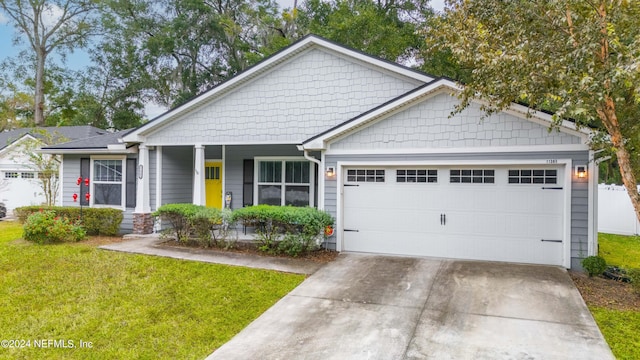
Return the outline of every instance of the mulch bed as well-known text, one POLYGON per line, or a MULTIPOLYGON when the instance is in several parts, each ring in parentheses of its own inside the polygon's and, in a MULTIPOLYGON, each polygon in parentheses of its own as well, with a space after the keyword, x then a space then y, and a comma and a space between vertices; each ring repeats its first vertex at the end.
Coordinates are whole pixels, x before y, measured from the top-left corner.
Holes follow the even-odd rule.
POLYGON ((640 311, 640 295, 634 292, 633 287, 628 283, 602 278, 604 277, 588 277, 585 273, 570 272, 569 273, 581 294, 587 305, 622 311, 640 311))
POLYGON ((178 242, 172 239, 161 244, 167 246, 192 248, 196 248, 208 251, 217 252, 227 252, 242 253, 270 257, 288 258, 306 260, 318 263, 327 263, 335 260, 339 253, 335 251, 322 249, 310 252, 310 253, 296 257, 292 257, 285 254, 273 255, 275 254, 269 254, 259 250, 256 244, 248 241, 238 241, 231 249, 224 249, 212 247, 213 248, 205 248, 196 242, 178 242))

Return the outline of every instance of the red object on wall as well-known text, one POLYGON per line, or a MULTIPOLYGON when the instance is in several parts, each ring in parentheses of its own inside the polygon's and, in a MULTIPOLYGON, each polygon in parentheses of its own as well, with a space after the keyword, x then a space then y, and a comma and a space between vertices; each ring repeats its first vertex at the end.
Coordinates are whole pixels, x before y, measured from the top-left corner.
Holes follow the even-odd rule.
POLYGON ((85 178, 84 180, 85 186, 87 186, 88 188, 89 184, 89 178, 85 178))
POLYGON ((80 185, 82 182, 82 177, 79 177, 77 180, 76 185, 80 185))
POLYGON ((326 226, 324 232, 326 236, 332 236, 334 233, 334 229, 330 226, 326 226))
POLYGON ((78 196, 77 192, 76 194, 75 192, 72 196, 74 202, 77 202, 78 196))
POLYGON ((90 194, 88 193, 86 193, 85 196, 86 201, 89 201, 90 198, 90 194))

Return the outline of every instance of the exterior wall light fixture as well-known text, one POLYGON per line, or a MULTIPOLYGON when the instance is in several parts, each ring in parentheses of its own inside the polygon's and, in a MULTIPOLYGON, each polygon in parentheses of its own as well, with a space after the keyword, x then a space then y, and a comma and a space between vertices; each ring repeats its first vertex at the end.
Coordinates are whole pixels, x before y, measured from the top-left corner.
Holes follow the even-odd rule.
POLYGON ((575 166, 575 174, 577 178, 586 178, 587 176, 587 167, 584 165, 579 165, 575 166))
POLYGON ((335 168, 336 167, 330 166, 326 168, 326 178, 329 179, 334 179, 336 175, 335 168))

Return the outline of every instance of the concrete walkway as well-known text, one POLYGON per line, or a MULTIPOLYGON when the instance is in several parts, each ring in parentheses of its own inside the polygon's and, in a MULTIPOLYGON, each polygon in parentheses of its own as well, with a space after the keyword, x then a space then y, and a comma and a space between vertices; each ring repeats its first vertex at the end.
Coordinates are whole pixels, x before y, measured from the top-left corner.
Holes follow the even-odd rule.
POLYGON ((303 359, 307 360, 346 359, 588 359, 606 360, 614 358, 591 315, 566 271, 558 267, 518 265, 512 264, 350 254, 341 254, 335 262, 327 264, 206 359, 303 359))
POLYGON ((184 248, 162 245, 163 241, 159 239, 157 234, 148 235, 126 236, 125 241, 101 246, 98 248, 108 250, 151 255, 196 261, 254 268, 273 270, 290 273, 307 274, 312 274, 324 265, 322 264, 302 260, 286 258, 278 258, 247 254, 200 249, 188 248, 184 248))

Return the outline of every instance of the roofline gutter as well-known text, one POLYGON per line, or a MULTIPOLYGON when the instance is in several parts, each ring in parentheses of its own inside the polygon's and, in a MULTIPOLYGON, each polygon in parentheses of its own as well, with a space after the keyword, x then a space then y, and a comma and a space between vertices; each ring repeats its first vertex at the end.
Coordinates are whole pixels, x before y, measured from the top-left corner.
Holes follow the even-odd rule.
POLYGON ((41 149, 35 150, 35 152, 45 154, 54 154, 52 155, 61 154, 110 154, 119 155, 126 154, 137 153, 136 149, 133 147, 126 149, 119 149, 115 150, 106 148, 92 149, 41 149))

